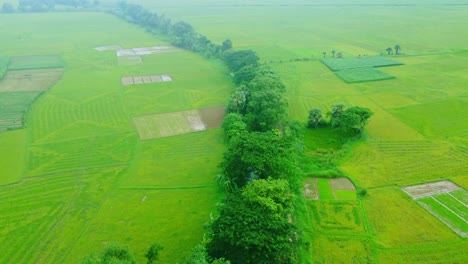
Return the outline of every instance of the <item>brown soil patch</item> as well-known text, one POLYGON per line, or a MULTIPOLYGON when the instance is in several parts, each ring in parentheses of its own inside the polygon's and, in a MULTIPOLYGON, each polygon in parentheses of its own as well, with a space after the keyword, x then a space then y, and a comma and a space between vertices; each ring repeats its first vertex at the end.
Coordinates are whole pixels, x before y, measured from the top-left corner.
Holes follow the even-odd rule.
POLYGON ((221 127, 225 114, 225 108, 223 107, 213 107, 215 108, 211 108, 199 109, 198 112, 207 128, 208 129, 221 127))
POLYGON ((409 194, 411 197, 415 199, 440 193, 444 193, 456 190, 461 189, 459 186, 450 181, 439 181, 441 182, 430 183, 412 186, 402 187, 402 190, 409 194))
POLYGON ((329 182, 333 190, 351 190, 355 191, 356 189, 353 183, 347 178, 332 178, 334 179, 329 179, 329 182))
POLYGON ((306 199, 317 200, 318 200, 319 197, 317 187, 317 178, 312 178, 303 183, 304 189, 303 194, 306 199))

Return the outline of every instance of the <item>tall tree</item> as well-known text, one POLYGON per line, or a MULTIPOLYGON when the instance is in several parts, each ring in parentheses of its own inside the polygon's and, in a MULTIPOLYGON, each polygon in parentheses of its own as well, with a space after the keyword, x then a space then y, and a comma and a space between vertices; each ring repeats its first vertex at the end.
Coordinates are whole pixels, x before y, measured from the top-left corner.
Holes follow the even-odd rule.
POLYGON ((145 255, 145 256, 147 259, 147 264, 156 264, 159 259, 159 255, 160 251, 164 249, 164 247, 158 243, 156 242, 152 244, 151 245, 145 255))
POLYGON ((390 55, 393 50, 391 47, 388 47, 386 50, 388 55, 390 55))
POLYGON ((257 91, 252 93, 249 98, 247 105, 247 122, 251 130, 256 131, 267 131, 278 127, 279 123, 283 120, 286 115, 287 107, 287 102, 282 93, 276 90, 272 89, 257 91))
POLYGON ((259 57, 257 55, 255 51, 251 50, 242 50, 238 51, 228 51, 226 55, 224 56, 224 60, 229 68, 232 72, 236 72, 242 68, 249 65, 256 66, 258 66, 259 57))
POLYGON ((400 50, 401 50, 401 48, 399 44, 397 44, 394 46, 395 52, 395 54, 398 55, 400 50))
POLYGON ((223 41, 222 44, 222 51, 226 51, 232 48, 232 41, 229 39, 227 39, 223 41))
POLYGON ((308 127, 315 128, 317 128, 319 125, 321 121, 322 123, 323 118, 321 110, 317 108, 316 108, 309 110, 308 123, 308 127))
POLYGON ((333 59, 335 56, 336 51, 334 50, 332 50, 331 52, 332 54, 333 59))

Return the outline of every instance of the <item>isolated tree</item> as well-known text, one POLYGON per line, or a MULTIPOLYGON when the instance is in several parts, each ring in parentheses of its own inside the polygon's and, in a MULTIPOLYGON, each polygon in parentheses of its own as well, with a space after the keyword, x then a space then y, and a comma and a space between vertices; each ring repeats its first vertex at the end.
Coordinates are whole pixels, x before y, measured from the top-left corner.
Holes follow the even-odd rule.
POLYGON ((336 119, 340 116, 341 116, 345 109, 345 105, 341 103, 339 103, 333 105, 331 111, 327 112, 327 115, 330 119, 330 123, 332 127, 336 127, 337 126, 336 119))
POLYGON ((398 55, 400 50, 401 50, 401 48, 399 44, 397 44, 394 46, 395 54, 398 55))
POLYGON ((322 120, 323 119, 321 110, 317 108, 316 108, 309 110, 308 123, 308 127, 313 128, 317 128, 322 120))
POLYGON ((332 50, 331 52, 332 54, 333 59, 335 56, 336 51, 334 50, 332 50))
POLYGON ((156 242, 152 244, 151 245, 145 255, 145 256, 147 259, 147 264, 156 264, 159 258, 159 255, 160 251, 164 249, 164 247, 158 243, 156 242))
POLYGON ((393 50, 391 47, 388 47, 386 50, 388 55, 390 55, 393 50))
POLYGON ((353 128, 357 130, 361 135, 363 131, 365 126, 366 126, 369 119, 373 114, 373 113, 369 108, 361 107, 355 106, 357 107, 351 107, 345 110, 345 114, 350 114, 355 115, 359 117, 357 124, 354 124, 353 128))
POLYGON ((343 56, 342 52, 338 52, 337 54, 337 58, 343 58, 343 56))
POLYGON ((224 51, 228 50, 232 48, 232 41, 229 39, 227 39, 223 41, 222 44, 222 51, 224 51))
POLYGON ((343 132, 348 134, 354 132, 361 134, 361 135, 368 120, 374 113, 368 108, 362 107, 350 107, 342 112, 333 119, 333 125, 339 129, 343 132))
POLYGON ((324 59, 326 56, 326 52, 322 52, 324 59))

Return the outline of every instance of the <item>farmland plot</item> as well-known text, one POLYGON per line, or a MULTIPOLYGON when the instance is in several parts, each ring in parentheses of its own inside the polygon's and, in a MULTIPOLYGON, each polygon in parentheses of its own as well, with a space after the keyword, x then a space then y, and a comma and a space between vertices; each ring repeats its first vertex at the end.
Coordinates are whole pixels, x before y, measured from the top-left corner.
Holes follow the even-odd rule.
POLYGON ((304 186, 303 194, 307 199, 316 200, 356 200, 356 189, 353 183, 347 178, 333 178, 329 179, 323 178, 310 178, 303 184, 304 186))

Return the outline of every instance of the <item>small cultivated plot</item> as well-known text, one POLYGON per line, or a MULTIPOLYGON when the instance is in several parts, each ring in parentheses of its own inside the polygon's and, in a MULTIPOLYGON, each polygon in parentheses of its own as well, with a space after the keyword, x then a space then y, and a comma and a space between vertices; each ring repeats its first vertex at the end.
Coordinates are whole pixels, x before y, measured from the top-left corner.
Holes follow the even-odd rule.
POLYGON ((141 56, 133 55, 129 56, 125 56, 117 57, 118 65, 133 65, 142 64, 143 62, 141 56))
POLYGON ((170 75, 164 74, 162 75, 156 75, 136 76, 132 76, 122 77, 121 80, 121 84, 125 86, 129 85, 138 84, 154 83, 163 82, 168 82, 172 81, 172 77, 170 75))
POLYGON ((376 69, 372 67, 363 67, 361 68, 353 68, 341 70, 337 71, 336 74, 337 75, 346 82, 349 83, 373 81, 392 79, 396 77, 394 76, 376 69))
POLYGON ((115 51, 120 50, 123 48, 119 45, 106 45, 108 46, 103 46, 95 47, 94 49, 98 51, 115 51))
POLYGON ((468 208, 466 204, 466 197, 468 193, 463 189, 449 181, 440 181, 442 182, 431 183, 414 186, 404 187, 402 189, 420 204, 424 208, 462 237, 468 237, 468 208), (451 194, 456 191, 455 195, 451 194))
POLYGON ((330 70, 334 71, 338 71, 346 69, 362 68, 371 67, 379 67, 392 66, 403 65, 403 63, 383 57, 379 56, 369 56, 371 57, 351 58, 324 58, 320 61, 327 66, 330 70))
POLYGON ((146 140, 156 138, 166 137, 200 131, 221 126, 224 113, 224 108, 218 107, 199 110, 192 110, 168 113, 143 116, 133 118, 141 140, 146 140))
POLYGON ((4 78, 0 82, 0 92, 17 92, 42 91, 48 89, 58 81, 59 81, 63 73, 63 68, 53 68, 51 69, 39 69, 17 70, 9 70, 6 74, 4 78))
POLYGON ((16 92, 0 93, 0 132, 6 130, 11 129, 15 129, 23 127, 24 123, 24 115, 27 110, 35 99, 41 92, 16 92))
POLYGON ((358 200, 350 201, 342 201, 322 200, 320 201, 308 201, 307 205, 310 218, 313 222, 313 226, 316 231, 332 233, 347 233, 352 234, 365 233, 364 222, 358 200))
POLYGON ((178 51, 182 50, 175 47, 167 46, 155 46, 153 47, 144 47, 138 48, 120 49, 116 50, 116 55, 117 57, 128 56, 135 56, 155 54, 164 53, 166 53, 178 51))
POLYGON ((347 178, 334 178, 330 179, 320 178, 310 178, 304 182, 304 188, 303 193, 306 198, 312 200, 354 200, 357 198, 356 193, 356 189, 353 183, 347 178))
POLYGON ((59 55, 48 55, 44 56, 26 56, 12 57, 8 66, 8 70, 19 70, 34 69, 57 68, 61 68, 65 66, 64 62, 59 55))
POLYGON ((372 247, 369 240, 357 238, 315 235, 311 246, 314 258, 314 263, 376 263, 372 256, 372 247))

